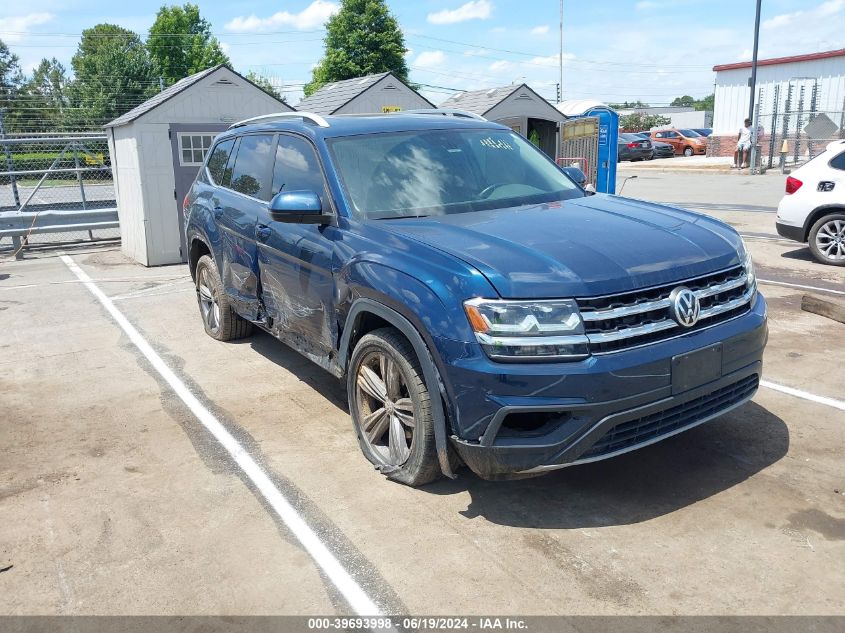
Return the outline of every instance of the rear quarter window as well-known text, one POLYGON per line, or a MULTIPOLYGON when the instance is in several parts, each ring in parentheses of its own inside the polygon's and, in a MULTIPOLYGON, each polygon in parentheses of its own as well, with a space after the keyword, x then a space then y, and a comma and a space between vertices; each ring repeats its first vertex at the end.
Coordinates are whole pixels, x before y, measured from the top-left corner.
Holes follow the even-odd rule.
POLYGON ((829 162, 829 165, 833 168, 839 170, 845 170, 845 151, 842 151, 829 162))

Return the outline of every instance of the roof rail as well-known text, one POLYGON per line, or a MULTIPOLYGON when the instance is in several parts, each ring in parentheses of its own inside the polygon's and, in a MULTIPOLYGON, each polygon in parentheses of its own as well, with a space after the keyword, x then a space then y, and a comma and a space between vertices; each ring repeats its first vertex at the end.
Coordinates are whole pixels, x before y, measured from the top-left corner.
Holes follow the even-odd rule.
POLYGON ((320 115, 308 112, 292 111, 294 112, 280 112, 253 117, 242 120, 230 125, 228 129, 231 129, 263 121, 267 121, 290 118, 300 118, 313 123, 320 127, 328 128, 331 125, 320 115))
POLYGON ((487 121, 487 119, 482 116, 475 113, 459 109, 443 108, 437 108, 435 109, 418 109, 402 111, 400 114, 432 114, 436 115, 460 117, 469 118, 482 121, 487 121))

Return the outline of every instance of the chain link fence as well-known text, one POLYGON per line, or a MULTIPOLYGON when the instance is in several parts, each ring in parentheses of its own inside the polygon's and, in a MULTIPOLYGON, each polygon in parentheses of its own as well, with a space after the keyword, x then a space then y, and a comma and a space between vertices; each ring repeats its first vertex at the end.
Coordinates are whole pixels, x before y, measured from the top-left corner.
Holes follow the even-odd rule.
POLYGON ((0 255, 12 251, 19 259, 27 249, 94 241, 119 239, 114 185, 106 135, 99 133, 49 134, 18 136, 0 136, 0 255))
POLYGON ((821 97, 819 80, 815 78, 795 78, 786 82, 764 85, 758 89, 755 116, 757 123, 757 166, 762 171, 774 168, 786 169, 800 165, 822 153, 831 142, 845 138, 845 101, 830 110, 830 99, 821 97), (821 107, 822 102, 829 107, 821 107))

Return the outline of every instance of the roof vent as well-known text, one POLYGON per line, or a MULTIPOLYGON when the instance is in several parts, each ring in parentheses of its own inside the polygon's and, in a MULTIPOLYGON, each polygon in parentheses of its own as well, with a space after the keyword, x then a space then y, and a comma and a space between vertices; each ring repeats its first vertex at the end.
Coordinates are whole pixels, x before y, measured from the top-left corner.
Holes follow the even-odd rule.
POLYGON ((532 99, 530 95, 527 93, 522 93, 516 98, 519 99, 530 100, 532 99))
POLYGON ((235 86, 236 84, 230 80, 226 78, 222 78, 211 84, 214 86, 235 86))
POLYGON ((499 89, 495 88, 491 88, 491 89, 487 91, 486 95, 489 96, 493 96, 496 92, 499 89))
POLYGON ((384 90, 396 90, 397 88, 395 85, 391 84, 390 85, 386 85, 384 88, 384 90))
POLYGON ((358 83, 360 85, 366 83, 370 81, 370 77, 365 77, 361 79, 360 79, 358 83))

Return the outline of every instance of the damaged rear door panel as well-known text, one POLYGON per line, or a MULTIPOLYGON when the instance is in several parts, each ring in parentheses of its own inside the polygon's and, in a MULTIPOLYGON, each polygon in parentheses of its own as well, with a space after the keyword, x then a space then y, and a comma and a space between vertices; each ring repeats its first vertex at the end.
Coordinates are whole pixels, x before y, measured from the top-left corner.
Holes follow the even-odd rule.
POLYGON ((260 309, 258 293, 258 274, 257 249, 255 235, 259 214, 266 210, 266 202, 269 198, 274 134, 245 135, 238 142, 227 167, 228 188, 218 188, 213 200, 215 217, 220 228, 223 260, 221 275, 225 290, 234 302, 239 313, 249 320, 260 319, 260 309))

